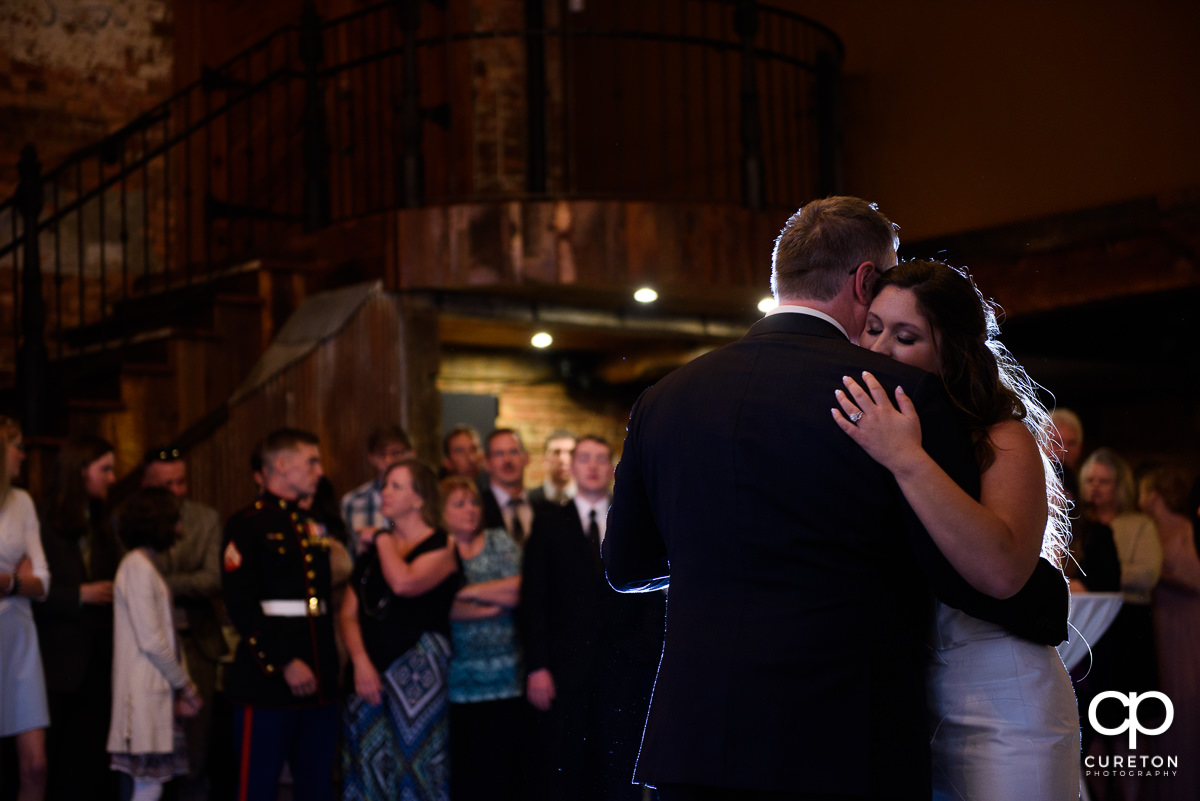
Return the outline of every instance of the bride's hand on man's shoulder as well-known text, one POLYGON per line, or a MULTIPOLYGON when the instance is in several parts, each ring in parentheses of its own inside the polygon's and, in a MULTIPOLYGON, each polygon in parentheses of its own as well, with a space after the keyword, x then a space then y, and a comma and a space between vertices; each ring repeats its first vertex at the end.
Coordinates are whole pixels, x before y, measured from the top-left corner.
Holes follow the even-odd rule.
POLYGON ((844 389, 835 390, 835 398, 840 408, 831 409, 836 424, 878 462, 891 469, 908 454, 921 448, 920 419, 911 400, 900 386, 895 390, 896 406, 881 383, 870 372, 863 372, 862 383, 849 376, 843 378, 844 389))

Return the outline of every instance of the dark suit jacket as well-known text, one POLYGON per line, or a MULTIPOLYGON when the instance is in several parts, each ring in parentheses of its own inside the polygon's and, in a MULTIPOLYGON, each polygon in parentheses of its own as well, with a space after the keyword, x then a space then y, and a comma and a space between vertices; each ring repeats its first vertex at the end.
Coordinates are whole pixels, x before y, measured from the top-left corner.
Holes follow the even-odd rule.
POLYGON ((620 662, 656 664, 661 648, 664 614, 662 593, 623 595, 612 590, 595 560, 574 502, 563 506, 547 503, 539 507, 524 551, 520 619, 526 672, 549 668, 557 684, 589 686, 598 664, 620 662))
POLYGON ((46 600, 33 604, 48 692, 69 693, 81 689, 89 671, 102 671, 105 676, 111 673, 113 625, 112 607, 80 604, 80 587, 82 583, 114 579, 119 560, 119 546, 110 531, 98 532, 94 537, 90 559, 91 571, 86 570, 77 536, 60 533, 43 520, 42 527, 42 542, 51 576, 50 588, 46 600))
MULTIPOLYGON (((892 477, 834 424, 830 410, 842 377, 871 370, 889 391, 902 384, 921 415, 923 446, 961 486, 978 495, 978 473, 965 432, 936 377, 854 346, 834 326, 808 315, 784 313, 757 322, 742 340, 681 367, 642 395, 631 416, 604 547, 609 579, 621 590, 669 585, 667 637, 637 769, 638 780, 787 791, 927 798, 930 794, 928 738, 923 679, 932 585, 944 602, 973 612, 988 605, 945 562, 908 507, 892 477)), ((1065 586, 1060 627, 1065 631, 1065 586)))
POLYGON ((506 528, 504 518, 494 493, 489 485, 480 487, 482 505, 483 529, 494 528, 506 528))

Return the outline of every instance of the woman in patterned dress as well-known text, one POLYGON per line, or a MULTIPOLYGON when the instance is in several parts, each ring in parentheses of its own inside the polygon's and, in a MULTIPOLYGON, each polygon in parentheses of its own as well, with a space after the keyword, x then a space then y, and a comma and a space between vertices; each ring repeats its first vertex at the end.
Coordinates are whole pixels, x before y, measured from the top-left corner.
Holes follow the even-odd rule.
POLYGON ((449 798, 448 727, 449 611, 461 582, 455 545, 441 528, 436 477, 431 469, 414 458, 387 467, 381 493, 383 514, 390 522, 390 528, 359 532, 368 547, 358 561, 340 612, 352 687, 344 709, 343 801, 383 801, 402 797, 414 801, 444 801, 449 798))

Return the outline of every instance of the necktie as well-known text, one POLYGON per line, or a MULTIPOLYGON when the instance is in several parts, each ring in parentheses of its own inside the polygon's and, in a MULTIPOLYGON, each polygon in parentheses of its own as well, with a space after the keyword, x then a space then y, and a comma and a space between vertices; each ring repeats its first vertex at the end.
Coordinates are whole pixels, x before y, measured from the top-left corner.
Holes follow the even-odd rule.
POLYGON ((600 535, 596 512, 593 508, 589 514, 589 524, 586 531, 586 537, 591 547, 591 551, 595 564, 601 575, 603 575, 603 567, 600 546, 600 535))
POLYGON ((508 505, 511 511, 511 519, 509 532, 514 541, 519 544, 523 543, 526 537, 526 533, 519 512, 520 508, 524 502, 524 498, 510 498, 508 505))

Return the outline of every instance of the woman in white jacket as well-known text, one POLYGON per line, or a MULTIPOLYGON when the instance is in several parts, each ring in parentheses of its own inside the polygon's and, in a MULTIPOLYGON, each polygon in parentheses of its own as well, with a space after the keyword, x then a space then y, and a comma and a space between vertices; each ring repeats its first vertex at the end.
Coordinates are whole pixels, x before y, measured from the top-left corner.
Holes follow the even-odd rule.
POLYGON ((176 718, 195 714, 201 703, 184 667, 174 632, 171 593, 152 560, 153 553, 169 549, 179 532, 179 500, 167 489, 141 489, 126 504, 120 518, 120 535, 130 549, 119 565, 114 584, 114 634, 113 703, 108 742, 112 769, 122 774, 122 797, 134 801, 155 801, 161 796, 163 784, 175 776, 187 774, 186 744, 176 718))

